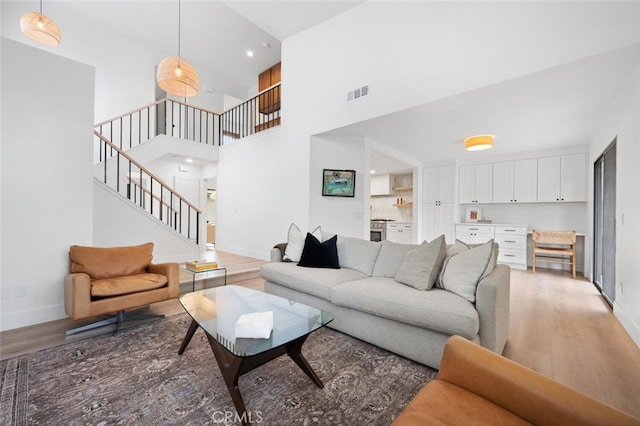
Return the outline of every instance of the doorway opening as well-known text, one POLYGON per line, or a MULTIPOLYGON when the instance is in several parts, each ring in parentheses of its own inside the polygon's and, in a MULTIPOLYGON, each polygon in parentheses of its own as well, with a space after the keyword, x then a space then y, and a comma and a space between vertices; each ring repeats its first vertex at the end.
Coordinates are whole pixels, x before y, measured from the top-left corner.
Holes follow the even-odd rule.
POLYGON ((615 262, 616 258, 616 138, 594 163, 594 257, 593 261, 594 269, 594 283, 608 303, 612 306, 615 300, 616 288, 615 262))
POLYGON ((208 250, 213 250, 215 247, 215 237, 216 215, 217 192, 216 189, 211 189, 207 189, 207 208, 206 212, 207 234, 206 244, 208 250))

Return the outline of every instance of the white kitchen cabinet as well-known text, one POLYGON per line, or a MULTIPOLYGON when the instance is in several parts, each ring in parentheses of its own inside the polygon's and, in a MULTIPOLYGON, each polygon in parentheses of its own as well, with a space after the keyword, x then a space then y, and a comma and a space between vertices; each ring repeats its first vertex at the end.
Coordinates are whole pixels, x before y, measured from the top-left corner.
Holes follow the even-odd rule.
POLYGON ((423 187, 424 203, 455 203, 454 185, 455 179, 455 166, 451 165, 449 166, 433 167, 425 168, 423 172, 423 187))
POLYGON ((501 203, 532 202, 537 201, 537 159, 528 159, 523 160, 493 163, 493 203, 501 203))
POLYGON ((586 156, 583 152, 578 154, 538 158, 538 175, 537 202, 554 202, 558 201, 573 202, 582 202, 586 201, 586 156))
POLYGON ((423 172, 423 193, 424 197, 423 212, 423 218, 424 240, 431 241, 444 233, 447 243, 453 243, 453 228, 455 209, 455 165, 425 168, 423 172))
POLYGON ((490 225, 465 225, 455 225, 455 235, 456 239, 468 244, 478 244, 486 242, 494 238, 494 228, 490 225))
POLYGON ((495 235, 493 240, 499 244, 499 248, 498 263, 506 264, 515 269, 527 270, 527 235, 528 225, 501 225, 494 227, 495 235))
POLYGON ((492 203, 492 193, 493 187, 492 183, 493 177, 492 169, 494 164, 477 165, 459 166, 459 173, 458 200, 460 204, 485 203, 492 203))
POLYGON ((412 224, 406 223, 388 223, 386 230, 386 239, 393 242, 397 243, 406 244, 413 244, 413 228, 412 224))
POLYGON ((455 235, 457 239, 468 244, 477 244, 486 242, 492 239, 497 242, 499 247, 498 258, 498 263, 506 264, 513 268, 527 270, 527 235, 528 225, 515 224, 455 224, 455 235))
POLYGON ((378 196, 389 195, 393 193, 394 180, 392 176, 388 174, 383 175, 375 175, 371 176, 370 183, 370 196, 378 196))
POLYGON ((455 242, 453 231, 455 204, 451 203, 425 203, 423 206, 423 227, 424 231, 423 240, 431 241, 444 233, 446 242, 450 244, 455 242))

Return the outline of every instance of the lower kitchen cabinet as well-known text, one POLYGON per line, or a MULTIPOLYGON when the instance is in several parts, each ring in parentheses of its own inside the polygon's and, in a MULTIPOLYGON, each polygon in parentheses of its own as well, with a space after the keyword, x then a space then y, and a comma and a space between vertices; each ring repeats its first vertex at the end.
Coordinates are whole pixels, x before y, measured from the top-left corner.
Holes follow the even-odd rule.
POLYGON ((456 239, 468 244, 477 244, 486 242, 492 239, 499 244, 498 263, 506 264, 515 269, 527 270, 527 235, 528 225, 516 224, 470 224, 455 224, 455 231, 456 239))
POLYGON ((386 231, 386 239, 393 242, 397 243, 406 244, 413 244, 413 228, 412 224, 408 223, 388 223, 386 231))

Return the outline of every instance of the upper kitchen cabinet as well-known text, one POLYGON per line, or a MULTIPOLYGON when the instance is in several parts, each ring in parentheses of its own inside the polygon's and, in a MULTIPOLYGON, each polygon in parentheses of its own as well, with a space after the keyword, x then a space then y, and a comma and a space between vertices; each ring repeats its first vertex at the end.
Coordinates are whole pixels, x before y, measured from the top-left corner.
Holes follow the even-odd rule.
POLYGON ((383 175, 375 175, 371 176, 370 183, 370 195, 375 196, 390 195, 393 193, 394 181, 393 177, 388 174, 383 175))
POLYGON ((558 201, 573 202, 582 202, 586 201, 586 155, 583 153, 577 154, 540 158, 538 159, 537 196, 537 202, 554 202, 558 201))
POLYGON ((492 203, 492 192, 493 164, 483 164, 481 165, 459 166, 459 177, 458 200, 460 204, 483 203, 492 203))
POLYGON ((528 159, 516 161, 500 162, 493 164, 493 203, 501 203, 534 202, 537 200, 537 159, 528 159))
POLYGON ((455 166, 451 165, 450 166, 432 167, 424 169, 423 178, 423 187, 424 203, 454 203, 455 201, 454 191, 455 171, 455 166))
MULTIPOLYGON (((281 63, 279 62, 258 75, 258 91, 261 92, 278 83, 281 81, 281 63)), ((280 90, 271 90, 259 96, 259 109, 262 114, 272 114, 280 109, 280 90)))

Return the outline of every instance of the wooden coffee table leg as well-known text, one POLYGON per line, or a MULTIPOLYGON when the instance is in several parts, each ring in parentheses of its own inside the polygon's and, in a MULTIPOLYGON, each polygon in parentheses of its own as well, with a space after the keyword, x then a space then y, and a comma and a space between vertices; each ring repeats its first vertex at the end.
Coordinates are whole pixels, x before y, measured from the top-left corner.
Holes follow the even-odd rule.
POLYGON ((234 356, 223 347, 213 338, 207 333, 207 338, 211 347, 227 387, 237 412, 244 425, 250 425, 245 406, 238 386, 238 379, 242 372, 244 358, 234 356))
POLYGON ((322 382, 315 372, 301 353, 301 349, 308 336, 307 335, 293 341, 286 346, 286 352, 289 356, 307 375, 318 387, 323 388, 324 386, 322 382))
POLYGON ((179 355, 182 355, 187 346, 191 340, 193 336, 199 325, 198 325, 197 321, 193 320, 192 321, 187 332, 185 336, 178 352, 179 355))

